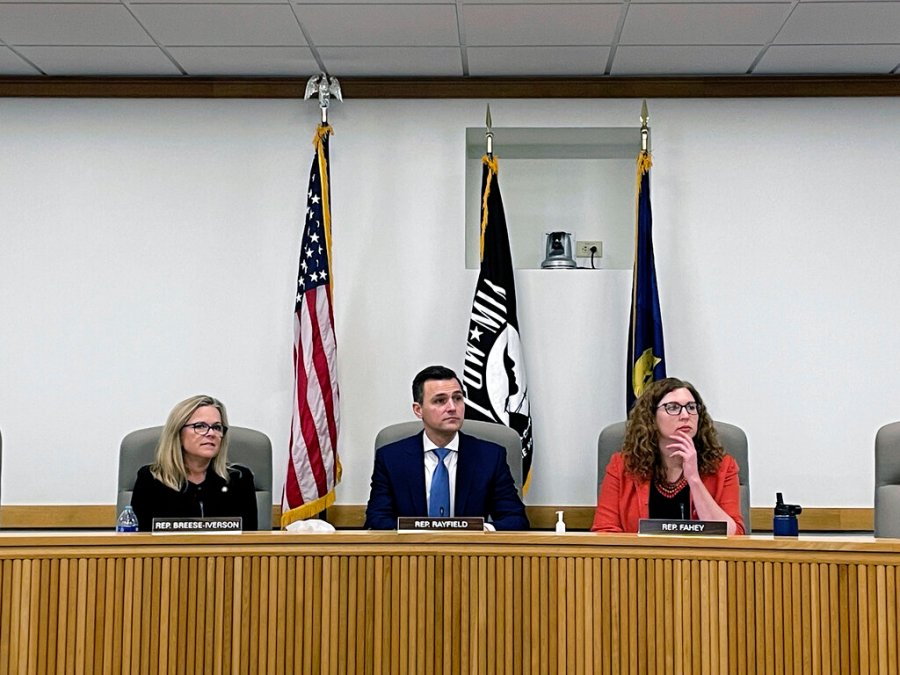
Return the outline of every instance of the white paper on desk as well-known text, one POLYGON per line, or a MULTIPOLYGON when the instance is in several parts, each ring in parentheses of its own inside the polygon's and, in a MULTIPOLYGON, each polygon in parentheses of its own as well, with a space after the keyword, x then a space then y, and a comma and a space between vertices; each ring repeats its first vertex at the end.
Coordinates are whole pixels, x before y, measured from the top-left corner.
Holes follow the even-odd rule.
POLYGON ((307 520, 297 520, 288 525, 285 529, 290 532, 312 532, 317 533, 332 532, 336 531, 335 527, 326 521, 319 519, 311 519, 307 520))

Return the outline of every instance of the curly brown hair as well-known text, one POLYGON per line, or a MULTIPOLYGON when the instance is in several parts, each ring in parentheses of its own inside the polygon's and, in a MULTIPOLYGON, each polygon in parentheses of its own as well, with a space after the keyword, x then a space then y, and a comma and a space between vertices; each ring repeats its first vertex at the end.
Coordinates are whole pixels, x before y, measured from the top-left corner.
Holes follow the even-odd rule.
POLYGON ((688 389, 700 407, 697 433, 693 440, 697 452, 698 466, 701 475, 709 475, 716 472, 725 452, 719 441, 713 422, 699 394, 691 383, 675 378, 666 378, 649 384, 635 403, 629 415, 624 438, 622 453, 626 469, 631 475, 642 481, 648 481, 652 478, 666 481, 665 469, 659 450, 659 435, 656 418, 658 404, 669 392, 682 388, 688 389))

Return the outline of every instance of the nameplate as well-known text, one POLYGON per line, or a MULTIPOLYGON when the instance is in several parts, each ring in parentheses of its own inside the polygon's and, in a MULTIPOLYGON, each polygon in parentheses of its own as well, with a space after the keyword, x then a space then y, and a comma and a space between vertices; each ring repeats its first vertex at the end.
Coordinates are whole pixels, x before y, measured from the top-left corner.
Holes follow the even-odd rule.
POLYGON ((690 535, 723 536, 727 535, 727 523, 723 521, 715 521, 668 519, 640 519, 638 533, 642 534, 665 535, 690 535))
POLYGON ((437 531, 448 531, 459 532, 463 531, 478 532, 484 532, 484 517, 474 517, 434 518, 426 517, 397 517, 397 532, 437 531))
POLYGON ((229 532, 240 533, 242 529, 242 517, 203 517, 199 518, 152 518, 152 534, 168 534, 225 533, 229 532))

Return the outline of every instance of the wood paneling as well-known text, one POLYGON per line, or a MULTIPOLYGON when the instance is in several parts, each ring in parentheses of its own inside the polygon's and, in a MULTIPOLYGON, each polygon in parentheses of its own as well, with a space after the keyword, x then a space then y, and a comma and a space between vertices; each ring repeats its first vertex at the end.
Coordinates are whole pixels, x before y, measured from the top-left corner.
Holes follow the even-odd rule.
MULTIPOLYGON (((473 99, 534 98, 696 98, 900 96, 900 77, 889 75, 879 76, 762 76, 645 78, 623 77, 547 78, 340 78, 345 99, 473 99)), ((0 97, 103 97, 126 98, 266 98, 270 99, 303 98, 307 78, 257 78, 235 79, 197 78, 147 78, 29 77, 0 77, 0 97)))
POLYGON ((900 590, 900 540, 747 537, 695 539, 581 534, 414 534, 341 532, 330 535, 257 534, 232 535, 0 534, 0 672, 151 673, 672 673, 756 673, 898 672, 900 590))

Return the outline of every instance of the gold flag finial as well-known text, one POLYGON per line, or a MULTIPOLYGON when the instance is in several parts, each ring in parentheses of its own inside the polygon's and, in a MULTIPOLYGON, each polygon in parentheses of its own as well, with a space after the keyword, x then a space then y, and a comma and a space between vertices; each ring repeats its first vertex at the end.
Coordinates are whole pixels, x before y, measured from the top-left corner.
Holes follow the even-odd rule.
POLYGON ((649 152, 649 114, 646 100, 643 100, 641 111, 641 152, 649 152))

